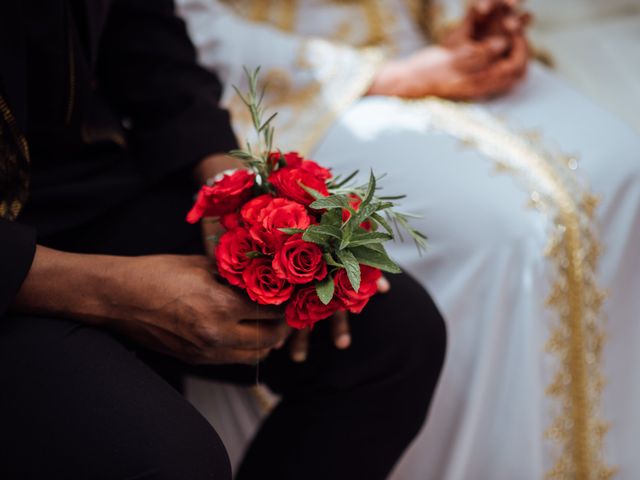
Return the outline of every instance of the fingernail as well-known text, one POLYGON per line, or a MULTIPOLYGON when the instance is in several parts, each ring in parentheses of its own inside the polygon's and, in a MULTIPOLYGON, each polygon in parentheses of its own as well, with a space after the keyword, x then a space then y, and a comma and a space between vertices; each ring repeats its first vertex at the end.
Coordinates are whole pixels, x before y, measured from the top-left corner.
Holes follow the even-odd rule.
POLYGON ((295 352, 292 354, 292 358, 294 362, 301 363, 305 361, 307 357, 306 353, 304 352, 295 352))
POLYGON ((390 289, 391 287, 389 282, 385 277, 381 277, 378 282, 378 289, 380 293, 387 293, 390 289))
POLYGON ((507 44, 507 42, 505 38, 501 37, 494 37, 490 40, 491 48, 497 51, 500 51, 506 48, 507 44))
POLYGON ((349 347, 351 343, 351 336, 348 334, 341 334, 337 339, 335 343, 336 347, 340 349, 345 349, 349 347))

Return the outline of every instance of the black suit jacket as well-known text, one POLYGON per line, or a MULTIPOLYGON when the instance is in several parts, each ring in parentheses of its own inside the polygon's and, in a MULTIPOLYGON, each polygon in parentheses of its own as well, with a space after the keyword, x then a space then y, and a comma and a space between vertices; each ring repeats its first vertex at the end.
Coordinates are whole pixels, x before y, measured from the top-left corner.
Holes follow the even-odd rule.
MULTIPOLYGON (((0 317, 12 302, 31 265, 37 236, 55 233, 56 229, 71 228, 86 222, 136 191, 185 171, 209 154, 227 151, 236 146, 227 112, 218 107, 221 88, 217 78, 197 65, 195 51, 187 35, 183 22, 176 17, 172 0, 10 0, 0 5, 0 96, 7 108, 0 117, 4 131, 0 131, 0 180, 0 199, 17 198, 26 206, 15 221, 0 218, 0 317), (46 83, 35 92, 29 90, 38 71, 28 64, 28 32, 33 32, 34 15, 28 15, 42 7, 54 12, 51 18, 65 18, 67 10, 74 22, 45 23, 47 29, 74 29, 74 35, 68 49, 53 49, 50 65, 61 65, 51 76, 51 85, 70 85, 70 111, 58 116, 62 119, 46 136, 32 133, 33 110, 39 107, 32 100, 49 94, 46 83), (30 167, 30 185, 18 186, 30 167), (20 140, 26 138, 29 151, 20 151, 20 140), (11 149, 17 158, 8 158, 11 149)), ((65 95, 64 91, 51 91, 50 95, 65 95)), ((52 32, 64 36, 69 32, 52 32)))

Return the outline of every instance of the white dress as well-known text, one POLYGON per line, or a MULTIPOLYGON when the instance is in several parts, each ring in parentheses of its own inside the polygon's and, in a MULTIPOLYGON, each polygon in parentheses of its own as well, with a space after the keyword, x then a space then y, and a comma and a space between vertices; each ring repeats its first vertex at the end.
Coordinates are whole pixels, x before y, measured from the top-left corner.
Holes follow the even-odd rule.
MULTIPOLYGON (((640 463, 636 453, 640 424, 632 410, 640 401, 640 269, 640 136, 626 125, 578 94, 542 67, 533 64, 525 83, 499 100, 473 105, 426 99, 413 101, 384 97, 362 97, 384 55, 403 55, 427 43, 415 19, 420 1, 237 0, 228 4, 212 0, 177 0, 203 64, 219 72, 226 85, 243 85, 241 67, 261 65, 269 86, 266 101, 278 113, 276 142, 282 150, 296 149, 340 173, 356 169, 386 172, 385 189, 391 194, 408 194, 403 209, 423 216, 416 224, 431 238, 428 252, 420 258, 411 242, 388 245, 392 256, 429 289, 448 323, 449 341, 446 363, 426 425, 392 475, 395 480, 535 480, 546 478, 640 479, 640 463), (362 48, 372 43, 383 48, 362 48)), ((235 458, 260 418, 259 412, 238 389, 217 387, 215 400, 200 388, 193 399, 217 426, 235 458)), ((234 128, 241 139, 249 131, 246 117, 228 91, 225 100, 234 116, 234 128)), ((455 18, 463 9, 454 1, 429 10, 433 27, 446 13, 455 18)))

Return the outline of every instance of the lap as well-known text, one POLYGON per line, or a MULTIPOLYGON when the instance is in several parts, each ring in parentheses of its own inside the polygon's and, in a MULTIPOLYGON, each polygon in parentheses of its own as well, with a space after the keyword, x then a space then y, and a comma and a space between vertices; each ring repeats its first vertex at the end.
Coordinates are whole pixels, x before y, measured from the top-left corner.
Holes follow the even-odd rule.
MULTIPOLYGON (((225 449, 217 434, 184 398, 118 339, 107 332, 62 319, 12 315, 0 320, 0 378, 3 388, 0 398, 0 444, 0 473, 23 478, 171 478, 229 478, 229 464, 225 449)), ((318 325, 314 333, 308 362, 302 365, 291 362, 284 350, 274 354, 260 366, 260 377, 285 396, 286 406, 268 432, 262 435, 261 452, 285 427, 294 430, 307 422, 305 431, 315 438, 325 428, 326 441, 334 441, 332 430, 323 425, 341 422, 359 422, 353 434, 363 435, 367 424, 376 425, 374 418, 385 418, 388 401, 402 403, 404 410, 391 425, 382 424, 399 440, 395 448, 401 448, 420 427, 442 367, 445 345, 444 323, 428 294, 405 274, 392 277, 392 293, 375 297, 362 314, 352 319, 353 346, 344 352, 332 347, 328 322, 318 325)), ((223 366, 199 369, 198 374, 234 381, 256 381, 253 367, 223 366)), ((390 457, 400 454, 387 445, 390 457)), ((383 461, 391 465, 393 457, 383 461)))
POLYGON ((230 478, 230 469, 224 448, 216 433, 187 401, 118 341, 108 333, 61 319, 16 316, 1 319, 0 324, 0 414, 2 429, 0 433, 0 470, 6 478, 34 478, 101 479, 134 478, 230 478))

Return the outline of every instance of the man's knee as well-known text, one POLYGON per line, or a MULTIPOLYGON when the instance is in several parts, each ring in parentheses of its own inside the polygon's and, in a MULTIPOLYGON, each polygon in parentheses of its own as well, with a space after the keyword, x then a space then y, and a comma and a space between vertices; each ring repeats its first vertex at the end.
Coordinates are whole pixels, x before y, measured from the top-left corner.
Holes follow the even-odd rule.
POLYGON ((202 419, 202 424, 185 425, 184 431, 190 432, 187 436, 181 435, 169 438, 150 446, 143 446, 141 451, 137 452, 139 463, 136 469, 144 473, 134 478, 154 480, 175 480, 179 479, 200 480, 231 480, 232 476, 230 462, 225 447, 216 432, 202 419))
POLYGON ((425 364, 433 364, 435 369, 439 370, 443 362, 446 344, 446 331, 444 321, 438 309, 430 296, 420 284, 407 275, 390 276, 391 288, 389 293, 379 295, 377 304, 373 302, 367 308, 376 308, 377 328, 384 337, 385 348, 393 352, 394 357, 399 357, 403 364, 416 369, 423 368, 425 364))
POLYGON ((403 409, 415 405, 415 415, 424 418, 443 366, 446 348, 446 330, 444 321, 432 299, 418 283, 406 275, 391 278, 392 288, 383 309, 381 321, 386 324, 384 329, 385 345, 382 355, 386 355, 394 369, 388 375, 395 380, 395 387, 403 399, 403 409))

